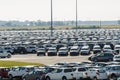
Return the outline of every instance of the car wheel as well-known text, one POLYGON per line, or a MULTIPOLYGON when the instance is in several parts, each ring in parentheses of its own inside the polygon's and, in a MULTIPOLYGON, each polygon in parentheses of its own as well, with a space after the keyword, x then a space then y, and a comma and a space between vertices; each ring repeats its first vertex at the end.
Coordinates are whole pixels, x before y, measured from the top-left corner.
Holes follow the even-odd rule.
POLYGON ((12 80, 13 78, 13 77, 10 73, 9 78, 9 80, 12 80))
POLYGON ((81 78, 80 76, 80 80, 83 80, 82 76, 81 78))
POLYGON ((114 74, 112 75, 111 76, 110 80, 117 80, 116 74, 115 76, 114 74))
POLYGON ((46 54, 43 55, 46 56, 46 54))
POLYGON ((11 56, 12 55, 8 54, 7 58, 11 58, 11 56))
POLYGON ((36 53, 35 49, 34 51, 33 49, 32 53, 36 53))
POLYGON ((67 78, 65 77, 63 77, 62 80, 67 80, 67 78))
POLYGON ((49 78, 47 75, 46 80, 50 80, 50 76, 49 78))
POLYGON ((36 55, 39 56, 39 54, 36 55))

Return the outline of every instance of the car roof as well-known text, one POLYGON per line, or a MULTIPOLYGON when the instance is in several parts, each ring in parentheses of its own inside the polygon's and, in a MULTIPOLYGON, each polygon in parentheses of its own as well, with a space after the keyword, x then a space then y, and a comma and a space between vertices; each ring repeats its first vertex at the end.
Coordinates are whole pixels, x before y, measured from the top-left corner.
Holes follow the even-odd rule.
POLYGON ((76 49, 80 47, 77 46, 72 46, 71 49, 76 49))
POLYGON ((81 48, 89 48, 89 46, 84 46, 81 48))
POLYGON ((120 47, 120 45, 115 45, 115 47, 120 47))
POLYGON ((67 49, 67 47, 62 47, 59 49, 67 49))
POLYGON ((104 47, 110 47, 110 45, 104 45, 104 47))

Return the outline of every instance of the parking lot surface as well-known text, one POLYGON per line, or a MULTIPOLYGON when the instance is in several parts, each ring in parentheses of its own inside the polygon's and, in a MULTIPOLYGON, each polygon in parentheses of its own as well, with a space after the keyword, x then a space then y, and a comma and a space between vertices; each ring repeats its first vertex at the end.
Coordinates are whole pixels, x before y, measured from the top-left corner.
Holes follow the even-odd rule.
POLYGON ((36 56, 36 54, 28 54, 24 55, 14 55, 10 58, 3 58, 0 60, 7 60, 14 61, 27 62, 40 63, 47 65, 51 65, 54 64, 58 62, 81 62, 88 61, 88 57, 91 55, 84 56, 86 55, 82 56, 81 55, 77 56, 36 56))

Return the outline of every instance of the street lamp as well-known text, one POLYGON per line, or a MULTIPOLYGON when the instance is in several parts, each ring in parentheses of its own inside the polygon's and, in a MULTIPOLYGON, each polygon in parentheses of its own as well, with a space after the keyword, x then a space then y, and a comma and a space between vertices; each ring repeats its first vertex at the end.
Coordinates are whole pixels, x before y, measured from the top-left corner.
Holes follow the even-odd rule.
POLYGON ((51 38, 53 35, 53 9, 52 0, 51 1, 51 38))
POLYGON ((77 33, 78 24, 77 20, 78 22, 78 16, 77 5, 77 0, 76 1, 76 31, 77 33))

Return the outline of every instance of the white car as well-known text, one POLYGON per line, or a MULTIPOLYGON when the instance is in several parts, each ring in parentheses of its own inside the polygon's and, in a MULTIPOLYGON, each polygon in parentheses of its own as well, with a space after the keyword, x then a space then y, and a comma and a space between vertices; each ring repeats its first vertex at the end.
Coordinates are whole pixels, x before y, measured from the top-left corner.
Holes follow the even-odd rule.
POLYGON ((103 52, 109 51, 113 51, 110 46, 111 45, 104 45, 103 50, 103 52))
POLYGON ((90 47, 88 46, 83 46, 81 49, 80 54, 83 55, 89 55, 90 53, 90 47))
POLYGON ((101 52, 101 49, 99 45, 95 45, 93 48, 93 53, 95 54, 101 52))
POLYGON ((80 46, 73 46, 72 48, 71 46, 70 53, 71 56, 75 55, 79 55, 80 48, 78 47, 80 46))
POLYGON ((26 49, 28 53, 36 53, 37 47, 33 45, 29 45, 31 46, 27 46, 26 49))
POLYGON ((74 67, 73 69, 73 73, 76 79, 79 80, 86 79, 87 80, 88 77, 87 76, 86 71, 89 69, 86 67, 74 67))
POLYGON ((94 80, 107 80, 108 78, 106 71, 102 69, 98 69, 94 68, 93 69, 89 69, 87 72, 87 76, 91 79, 94 80))
POLYGON ((109 65, 105 67, 105 69, 109 78, 113 80, 116 80, 117 77, 120 77, 120 65, 109 65))
POLYGON ((9 71, 8 74, 9 79, 11 80, 15 77, 21 77, 31 71, 35 70, 35 67, 33 66, 22 66, 24 67, 20 67, 14 68, 14 69, 9 71))
POLYGON ((120 62, 120 55, 115 55, 113 59, 115 61, 116 61, 120 62))
POLYGON ((120 50, 120 45, 115 45, 114 50, 116 52, 119 54, 120 50))
POLYGON ((68 48, 66 47, 61 47, 58 52, 59 57, 60 56, 65 55, 63 56, 68 56, 68 48))
POLYGON ((5 57, 10 58, 11 57, 11 53, 1 50, 0 51, 0 56, 1 58, 5 57))
POLYGON ((47 80, 68 80, 72 79, 71 73, 72 75, 73 73, 73 69, 71 68, 58 68, 60 69, 56 69, 50 73, 47 73, 45 77, 46 79, 47 80))
POLYGON ((11 55, 14 51, 13 47, 9 46, 4 46, 3 49, 7 52, 11 53, 11 55))

